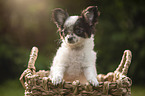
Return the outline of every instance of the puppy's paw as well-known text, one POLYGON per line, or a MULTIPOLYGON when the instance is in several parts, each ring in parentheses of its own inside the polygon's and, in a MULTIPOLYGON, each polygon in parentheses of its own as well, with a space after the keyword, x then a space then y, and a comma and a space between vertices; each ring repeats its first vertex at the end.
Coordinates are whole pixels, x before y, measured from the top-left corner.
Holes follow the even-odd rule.
POLYGON ((53 84, 56 85, 60 84, 62 81, 63 80, 61 76, 52 76, 54 77, 50 78, 53 84))
POLYGON ((93 79, 89 79, 88 82, 94 86, 96 87, 99 86, 99 82, 98 82, 97 78, 91 78, 93 79))

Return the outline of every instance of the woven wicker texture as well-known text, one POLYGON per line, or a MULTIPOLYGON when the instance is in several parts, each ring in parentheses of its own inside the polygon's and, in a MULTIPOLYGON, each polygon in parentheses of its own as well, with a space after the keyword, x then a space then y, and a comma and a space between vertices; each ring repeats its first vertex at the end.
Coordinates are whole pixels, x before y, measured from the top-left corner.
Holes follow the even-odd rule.
POLYGON ((52 84, 50 79, 48 78, 49 72, 50 71, 40 70, 37 72, 36 73, 35 63, 37 56, 38 51, 37 47, 33 47, 31 52, 30 57, 28 64, 28 68, 23 72, 20 78, 21 83, 23 86, 25 90, 25 96, 54 96, 52 95, 67 96, 75 95, 82 96, 131 96, 131 90, 132 80, 128 77, 126 75, 128 71, 128 69, 130 65, 132 56, 131 51, 125 49, 121 62, 118 67, 114 72, 110 72, 106 75, 102 74, 100 74, 95 78, 97 78, 99 82, 99 86, 97 87, 95 87, 87 83, 84 85, 82 84, 77 80, 72 83, 63 81, 62 83, 56 86, 52 84))

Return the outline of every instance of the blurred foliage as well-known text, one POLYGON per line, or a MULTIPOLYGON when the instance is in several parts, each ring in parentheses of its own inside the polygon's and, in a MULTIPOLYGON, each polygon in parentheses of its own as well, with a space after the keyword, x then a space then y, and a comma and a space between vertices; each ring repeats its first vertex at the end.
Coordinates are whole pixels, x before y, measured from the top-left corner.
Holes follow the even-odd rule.
POLYGON ((27 66, 27 63, 29 59, 29 55, 30 51, 33 46, 37 46, 39 49, 39 54, 38 58, 36 62, 36 66, 37 70, 43 69, 48 70, 56 51, 59 46, 59 37, 56 33, 57 29, 51 18, 51 13, 54 8, 61 8, 65 9, 72 15, 79 15, 82 10, 91 5, 98 6, 101 14, 99 18, 99 22, 96 27, 95 40, 95 49, 98 53, 97 67, 98 73, 103 73, 105 74, 116 69, 120 62, 123 51, 127 49, 131 50, 133 54, 133 58, 131 66, 129 70, 128 76, 132 78, 134 84, 144 84, 145 76, 145 72, 144 68, 145 66, 144 62, 145 54, 145 8, 144 6, 145 2, 142 0, 72 0, 74 1, 66 0, 1 0, 0 3, 0 72, 2 73, 2 77, 1 81, 5 80, 9 78, 19 78, 20 75, 24 70, 27 66))
POLYGON ((0 96, 24 96, 24 89, 20 83, 19 80, 14 80, 16 79, 12 80, 8 80, 2 84, 0 86, 0 96))

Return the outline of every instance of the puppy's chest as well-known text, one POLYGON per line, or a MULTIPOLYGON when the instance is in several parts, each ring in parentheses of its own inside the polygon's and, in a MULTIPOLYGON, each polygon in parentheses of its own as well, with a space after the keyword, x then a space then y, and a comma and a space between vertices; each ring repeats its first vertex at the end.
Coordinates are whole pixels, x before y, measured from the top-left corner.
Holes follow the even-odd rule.
POLYGON ((85 53, 81 52, 70 52, 68 55, 66 65, 67 65, 66 68, 66 73, 72 76, 75 75, 75 76, 79 76, 83 71, 83 65, 85 61, 86 57, 85 58, 85 53))
POLYGON ((68 57, 68 61, 69 65, 73 65, 71 64, 75 65, 79 65, 77 64, 81 65, 84 61, 86 59, 85 54, 85 52, 73 51, 69 53, 67 59, 68 57))

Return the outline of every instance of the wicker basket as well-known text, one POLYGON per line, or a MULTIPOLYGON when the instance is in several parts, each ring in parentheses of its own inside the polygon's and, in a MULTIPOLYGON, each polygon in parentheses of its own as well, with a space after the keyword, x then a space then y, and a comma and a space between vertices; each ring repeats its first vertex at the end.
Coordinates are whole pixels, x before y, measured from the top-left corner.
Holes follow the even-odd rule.
POLYGON ((113 72, 109 72, 107 75, 99 74, 97 77, 97 78, 99 82, 99 86, 97 87, 95 87, 87 83, 84 85, 82 84, 77 80, 72 83, 63 81, 62 83, 56 86, 52 84, 50 79, 48 78, 49 72, 50 71, 40 70, 37 73, 34 65, 37 58, 38 49, 35 47, 33 47, 31 53, 30 58, 28 63, 28 67, 22 74, 20 78, 21 83, 23 86, 25 90, 25 96, 54 96, 52 95, 67 96, 75 95, 84 96, 131 96, 131 90, 132 80, 128 77, 126 76, 128 69, 130 65, 132 56, 131 51, 127 50, 125 50, 120 64, 117 69, 113 72))

